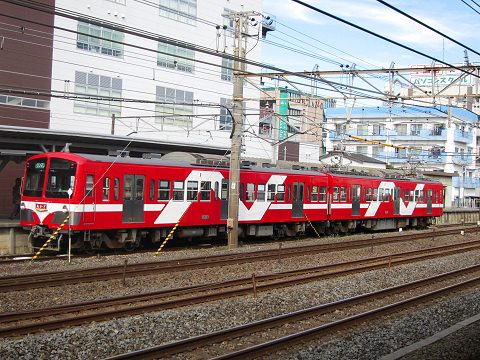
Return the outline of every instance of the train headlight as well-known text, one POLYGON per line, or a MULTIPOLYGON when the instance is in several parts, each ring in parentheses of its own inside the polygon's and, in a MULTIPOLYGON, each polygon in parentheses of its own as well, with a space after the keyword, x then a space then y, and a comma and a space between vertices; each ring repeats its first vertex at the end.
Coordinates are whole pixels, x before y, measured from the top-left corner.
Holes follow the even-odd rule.
POLYGON ((23 202, 21 202, 20 207, 21 210, 25 210, 26 208, 25 203, 23 202))
POLYGON ((62 212, 65 213, 69 212, 68 211, 68 209, 66 205, 65 204, 62 208, 62 212))

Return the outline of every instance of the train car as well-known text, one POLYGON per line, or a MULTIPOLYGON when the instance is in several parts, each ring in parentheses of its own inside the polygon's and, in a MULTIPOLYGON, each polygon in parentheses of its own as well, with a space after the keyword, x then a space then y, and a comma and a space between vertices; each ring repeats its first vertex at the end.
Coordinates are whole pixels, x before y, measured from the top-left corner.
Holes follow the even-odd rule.
MULTIPOLYGON (((95 249, 105 248, 119 248, 132 249, 146 243, 159 243, 176 225, 175 238, 226 238, 229 184, 227 168, 212 167, 153 159, 60 153, 47 153, 31 157, 26 163, 21 202, 21 225, 30 231, 30 243, 35 248, 43 245, 46 240, 55 237, 54 248, 59 249, 66 244, 67 235, 73 241, 73 248, 95 249)), ((443 186, 437 182, 409 179, 383 179, 358 174, 344 174, 313 171, 251 167, 241 168, 239 192, 239 236, 279 238, 304 234, 308 224, 321 234, 347 233, 363 227, 375 231, 411 226, 416 227, 427 227, 436 216, 441 216, 443 204, 443 186)))
MULTIPOLYGON (((30 241, 33 247, 39 247, 59 230, 58 239, 51 242, 57 250, 65 244, 67 236, 71 237, 74 248, 98 249, 103 247, 132 249, 146 242, 160 242, 177 223, 178 228, 173 236, 181 238, 203 237, 226 238, 226 225, 228 205, 228 169, 169 162, 158 159, 148 159, 62 153, 47 153, 34 156, 27 160, 22 191, 20 226, 30 230, 30 241)), ((314 223, 327 221, 327 200, 328 176, 319 172, 253 168, 242 169, 240 177, 239 202, 239 236, 270 236, 275 238, 304 234, 307 220, 314 223)))
POLYGON ((404 179, 398 178, 384 179, 358 174, 329 173, 328 177, 329 189, 328 227, 320 226, 319 231, 330 233, 344 233, 360 227, 376 231, 412 227, 424 228, 431 224, 434 218, 442 215, 443 207, 443 184, 423 179, 404 179))

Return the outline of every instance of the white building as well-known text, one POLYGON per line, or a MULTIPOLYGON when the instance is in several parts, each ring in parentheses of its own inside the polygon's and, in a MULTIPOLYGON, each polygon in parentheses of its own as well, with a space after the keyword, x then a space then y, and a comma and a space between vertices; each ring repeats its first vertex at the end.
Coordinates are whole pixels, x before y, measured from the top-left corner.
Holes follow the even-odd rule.
MULTIPOLYGON (((232 108, 233 78, 233 61, 214 55, 233 54, 233 30, 235 23, 230 16, 232 12, 240 11, 261 13, 261 1, 247 0, 242 2, 223 0, 162 0, 153 2, 136 0, 94 0, 90 1, 56 0, 56 9, 66 9, 83 17, 90 17, 102 20, 94 24, 67 17, 56 15, 53 43, 52 80, 51 90, 66 97, 52 98, 50 105, 50 129, 118 135, 209 145, 230 146, 231 117, 224 106, 232 108), (130 99, 120 102, 96 100, 96 96, 130 99), (184 42, 194 45, 194 50, 175 45, 177 39, 180 46, 184 42), (102 25, 102 21, 119 27, 120 31, 102 25), (111 116, 115 114, 114 127, 111 116)), ((243 103, 248 114, 245 120, 246 125, 255 124, 258 130, 258 100, 243 103)), ((247 40, 248 59, 259 62, 261 46, 254 35, 247 40)), ((244 140, 249 156, 256 156, 257 150, 264 154, 264 149, 259 147, 255 137, 246 135, 244 140)), ((259 91, 247 82, 244 88, 244 98, 255 99, 259 97, 259 91)), ((261 16, 250 16, 258 18, 258 24, 252 21, 248 28, 249 33, 261 35, 261 16)), ((258 71, 253 66, 246 65, 247 70, 258 71)))
POLYGON ((343 149, 348 152, 362 154, 384 161, 392 167, 397 168, 403 168, 408 172, 431 171, 439 171, 456 174, 452 182, 451 199, 446 199, 446 205, 461 205, 471 206, 475 204, 476 197, 475 190, 480 185, 479 174, 476 168, 476 142, 475 129, 478 119, 476 114, 462 108, 446 107, 430 108, 415 106, 388 107, 354 108, 349 118, 344 108, 325 109, 327 136, 325 142, 327 151, 343 149), (401 146, 397 148, 374 144, 370 142, 351 138, 350 135, 370 140, 401 146))

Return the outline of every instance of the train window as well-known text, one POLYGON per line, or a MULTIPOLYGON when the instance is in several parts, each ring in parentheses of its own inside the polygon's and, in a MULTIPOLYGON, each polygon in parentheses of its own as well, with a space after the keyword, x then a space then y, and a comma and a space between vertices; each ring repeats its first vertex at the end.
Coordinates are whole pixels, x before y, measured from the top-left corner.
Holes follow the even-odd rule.
POLYGON ((275 189, 276 185, 274 184, 268 184, 267 199, 269 201, 274 201, 275 199, 275 189))
POLYGON ((228 181, 226 180, 224 181, 222 181, 221 188, 221 200, 227 200, 228 198, 228 181))
POLYGON ((365 200, 368 201, 372 201, 373 199, 373 193, 372 188, 365 188, 365 200))
POLYGON ((44 183, 45 172, 46 166, 46 158, 40 158, 42 159, 32 160, 27 162, 26 167, 26 176, 24 188, 23 195, 28 196, 41 196, 44 183))
POLYGON ((340 201, 342 202, 346 202, 346 198, 347 196, 346 191, 346 187, 341 187, 340 190, 340 201))
POLYGON ((419 197, 420 197, 419 201, 422 202, 424 202, 424 192, 425 191, 421 190, 419 192, 419 197))
POLYGON ((87 174, 86 179, 85 196, 92 196, 92 192, 94 183, 94 179, 93 175, 88 175, 87 174))
POLYGON ((291 201, 292 199, 292 185, 288 185, 287 188, 287 193, 288 201, 291 201))
POLYGON ((188 181, 187 184, 187 201, 193 201, 197 200, 198 196, 198 181, 188 181))
POLYGON ((245 187, 244 183, 240 183, 239 200, 242 201, 244 200, 244 197, 245 187))
POLYGON ((415 192, 414 190, 410 190, 410 201, 415 201, 415 192))
POLYGON ((378 191, 378 197, 375 198, 379 200, 377 201, 383 201, 384 199, 384 190, 383 188, 379 188, 378 191))
POLYGON ((133 179, 133 178, 134 177, 126 175, 125 177, 124 190, 124 199, 127 200, 132 200, 133 179))
POLYGON ((110 179, 111 178, 107 177, 105 179, 104 177, 102 192, 102 200, 104 201, 108 201, 110 196, 110 179))
POLYGON ((153 179, 150 180, 149 193, 149 197, 150 201, 154 201, 155 199, 155 180, 153 179))
POLYGON ((260 201, 265 201, 266 191, 266 185, 264 184, 258 184, 257 187, 257 200, 260 201))
POLYGON ((115 178, 114 181, 114 200, 119 200, 120 188, 120 182, 119 178, 115 178))
POLYGON ((277 188, 277 201, 281 202, 285 201, 285 185, 278 185, 277 188))
POLYGON ((211 182, 209 181, 202 181, 201 184, 200 189, 201 187, 200 194, 200 200, 203 201, 210 201, 211 195, 211 182))
POLYGON ((434 203, 438 203, 438 191, 434 191, 434 203))
POLYGON ((318 186, 312 186, 311 201, 313 202, 317 202, 318 200, 318 186))
POLYGON ((136 195, 135 200, 143 200, 144 196, 144 179, 143 177, 140 177, 136 178, 136 195))
POLYGON ((174 181, 173 188, 173 200, 182 201, 184 200, 184 182, 182 181, 174 181))
POLYGON ((322 202, 326 202, 326 186, 321 186, 320 189, 320 201, 322 202))
POLYGON ((390 189, 385 189, 384 197, 384 201, 389 201, 390 199, 390 189))
POLYGON ((215 182, 214 187, 214 199, 217 200, 219 199, 219 182, 215 182))
POLYGON ((339 200, 339 187, 334 187, 333 197, 333 201, 338 202, 339 200))
MULTIPOLYGON (((170 181, 168 180, 159 180, 158 183, 158 200, 161 201, 168 201, 170 198, 170 181)), ((183 188, 183 183, 182 185, 182 190, 183 188)))
POLYGON ((378 201, 378 194, 379 190, 378 188, 374 188, 373 191, 373 197, 372 201, 378 201))
POLYGON ((414 201, 418 202, 419 200, 419 194, 420 196, 419 190, 414 190, 414 201))
MULTIPOLYGON (((76 163, 66 160, 62 159, 52 158, 50 162, 46 187, 46 191, 45 196, 51 198, 69 198, 68 190, 73 188, 76 172, 76 163)), ((36 165, 42 165, 44 164, 38 163, 36 165)))
POLYGON ((245 200, 248 201, 254 201, 254 195, 255 185, 252 183, 247 183, 246 186, 246 196, 245 200))
POLYGON ((306 189, 306 194, 305 201, 308 202, 310 201, 310 186, 307 186, 306 189))

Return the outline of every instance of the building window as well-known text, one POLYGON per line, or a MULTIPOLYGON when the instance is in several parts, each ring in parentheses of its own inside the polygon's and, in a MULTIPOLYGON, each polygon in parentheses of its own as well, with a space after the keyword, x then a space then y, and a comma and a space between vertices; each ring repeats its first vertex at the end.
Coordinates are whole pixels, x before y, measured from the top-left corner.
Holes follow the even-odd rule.
POLYGON ((156 89, 156 101, 161 103, 156 105, 155 109, 156 111, 156 123, 164 125, 170 125, 184 127, 188 128, 192 127, 193 121, 193 92, 185 91, 171 88, 167 88, 158 86, 156 89))
POLYGON ((368 125, 364 124, 358 124, 357 127, 357 135, 368 135, 368 125))
POLYGON ((194 72, 194 64, 195 54, 193 50, 188 49, 165 43, 159 41, 158 48, 157 65, 162 67, 174 69, 185 72, 192 73, 194 72))
POLYGON ((368 146, 356 146, 357 154, 368 155, 368 146))
POLYGON ((413 136, 419 136, 420 134, 421 128, 422 130, 422 125, 420 124, 412 124, 411 127, 410 135, 413 136))
POLYGON ((77 48, 89 51, 117 57, 123 57, 123 44, 111 41, 124 42, 124 33, 118 31, 87 23, 79 22, 77 26, 78 35, 77 36, 77 48))
POLYGON ((104 116, 120 115, 121 111, 121 101, 110 101, 97 98, 115 98, 120 99, 122 95, 122 79, 114 78, 76 71, 75 74, 75 92, 78 94, 84 94, 91 99, 74 100, 74 112, 88 114, 104 116))
POLYGON ((407 135, 407 125, 405 124, 401 124, 399 125, 395 125, 395 128, 397 132, 397 136, 398 135, 402 136, 407 135))
POLYGON ((230 131, 232 128, 233 120, 231 114, 230 116, 232 109, 232 103, 230 99, 222 98, 220 100, 221 107, 220 108, 220 113, 219 130, 226 130, 230 131), (229 108, 230 112, 226 109, 229 108))
POLYGON ((289 108, 288 111, 288 120, 289 124, 287 124, 287 129, 288 133, 294 134, 299 132, 301 129, 303 111, 298 109, 289 108))
POLYGON ((3 105, 35 108, 48 110, 50 107, 50 102, 48 101, 29 98, 21 97, 14 96, 0 95, 0 104, 3 105))
POLYGON ((231 59, 222 58, 221 78, 222 80, 229 81, 233 81, 233 73, 234 61, 231 59))
POLYGON ((160 15, 168 18, 189 24, 196 25, 197 5, 197 0, 160 0, 160 15))

